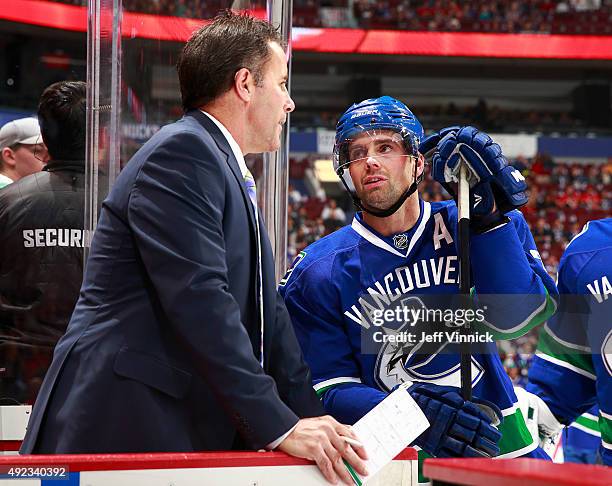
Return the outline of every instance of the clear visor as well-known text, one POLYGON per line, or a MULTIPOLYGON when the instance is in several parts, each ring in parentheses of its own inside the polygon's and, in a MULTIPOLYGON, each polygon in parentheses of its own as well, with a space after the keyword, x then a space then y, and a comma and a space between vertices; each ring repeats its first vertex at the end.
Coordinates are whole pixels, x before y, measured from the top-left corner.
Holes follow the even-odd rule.
POLYGON ((349 165, 363 163, 378 164, 385 168, 393 160, 401 159, 407 164, 412 164, 416 158, 412 153, 410 141, 399 133, 388 130, 371 130, 358 133, 354 138, 346 139, 343 143, 335 145, 334 152, 334 168, 349 190, 355 194, 355 188, 349 170, 349 165))
POLYGON ((349 169, 350 163, 358 164, 364 162, 364 163, 377 164, 385 168, 392 160, 397 160, 401 157, 405 164, 414 164, 417 158, 412 155, 407 155, 389 154, 387 155, 370 155, 366 157, 357 158, 346 163, 342 168, 343 169, 340 173, 337 171, 338 174, 348 188, 353 193, 355 193, 355 188, 349 169))
POLYGON ((377 160, 384 163, 385 158, 392 157, 413 157, 411 144, 399 133, 388 130, 371 130, 358 133, 355 137, 346 139, 341 143, 335 145, 333 156, 334 169, 338 174, 340 169, 345 172, 351 163, 357 163, 368 159, 377 160))

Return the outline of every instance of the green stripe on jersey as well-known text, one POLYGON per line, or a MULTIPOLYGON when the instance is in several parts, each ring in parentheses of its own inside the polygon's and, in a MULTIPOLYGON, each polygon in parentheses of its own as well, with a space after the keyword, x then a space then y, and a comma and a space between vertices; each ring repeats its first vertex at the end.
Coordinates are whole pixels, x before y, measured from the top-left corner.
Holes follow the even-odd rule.
POLYGON ((544 322, 553 315, 556 309, 556 303, 553 298, 549 295, 548 290, 545 289, 546 293, 546 301, 543 309, 534 316, 528 321, 520 324, 520 327, 516 330, 512 332, 505 332, 490 326, 486 321, 482 322, 474 322, 474 327, 481 332, 485 332, 487 331, 493 336, 494 340, 508 340, 515 339, 522 336, 537 326, 544 322))
POLYGON ((434 456, 432 456, 423 450, 421 449, 422 450, 418 450, 418 483, 427 483, 431 480, 429 478, 424 476, 423 473, 423 466, 424 460, 428 458, 432 458, 434 456))
MULTIPOLYGON (((600 429, 598 421, 596 420, 591 419, 583 415, 583 416, 578 417, 574 422, 594 432, 600 432, 600 429)), ((602 418, 601 420, 606 420, 602 418)))
POLYGON ((601 434, 602 441, 612 445, 612 420, 605 417, 600 414, 598 423, 601 434))
POLYGON ((591 355, 568 347, 558 341, 543 327, 539 335, 538 350, 547 355, 594 375, 594 370, 591 355))
POLYGON ((504 417, 504 421, 498 428, 502 435, 502 437, 499 443, 500 451, 500 456, 503 455, 510 454, 525 448, 533 444, 533 438, 527 427, 521 411, 518 407, 514 413, 504 417))
POLYGON ((332 384, 322 388, 315 391, 318 397, 321 399, 326 392, 331 388, 337 385, 338 384, 332 384))

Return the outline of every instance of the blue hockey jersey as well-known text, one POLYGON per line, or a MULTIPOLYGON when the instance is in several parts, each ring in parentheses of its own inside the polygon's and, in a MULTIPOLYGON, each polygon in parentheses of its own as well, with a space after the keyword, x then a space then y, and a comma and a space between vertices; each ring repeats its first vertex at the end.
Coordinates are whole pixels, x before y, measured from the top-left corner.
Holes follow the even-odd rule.
MULTIPOLYGON (((408 381, 421 381, 454 386, 460 386, 459 355, 451 343, 440 343, 427 345, 385 341, 376 352, 364 351, 364 338, 376 325, 371 316, 391 302, 409 302, 413 298, 424 299, 428 296, 457 295, 459 288, 459 268, 457 244, 457 208, 453 201, 431 203, 420 201, 420 217, 410 231, 386 237, 367 226, 358 212, 352 224, 310 245, 298 256, 280 284, 279 289, 285 300, 306 360, 312 371, 314 387, 321 397, 328 413, 343 423, 354 423, 384 398, 394 385, 408 381)), ((519 211, 511 211, 509 223, 483 234, 471 236, 470 246, 472 273, 475 294, 480 298, 493 294, 504 294, 505 298, 490 302, 495 309, 496 319, 483 322, 491 337, 508 339, 521 335, 548 318, 555 310, 556 287, 544 268, 524 218, 519 211)), ((537 447, 524 423, 511 382, 502 366, 494 341, 478 344, 478 351, 472 357, 472 381, 474 395, 495 402, 503 412, 501 457, 514 457, 528 453, 537 447)), ((384 335, 393 335, 398 329, 384 329, 384 335)))
POLYGON ((569 424, 595 404, 599 404, 599 426, 601 434, 601 454, 605 464, 612 466, 612 218, 588 222, 580 234, 572 240, 561 258, 558 275, 558 288, 561 295, 559 312, 542 328, 535 358, 529 373, 528 390, 542 398, 556 417, 564 424, 569 424))
POLYGON ((601 435, 598 422, 599 410, 596 405, 587 412, 578 417, 572 424, 565 428, 562 438, 563 457, 565 462, 572 462, 590 464, 597 464, 597 452, 601 443, 601 435))

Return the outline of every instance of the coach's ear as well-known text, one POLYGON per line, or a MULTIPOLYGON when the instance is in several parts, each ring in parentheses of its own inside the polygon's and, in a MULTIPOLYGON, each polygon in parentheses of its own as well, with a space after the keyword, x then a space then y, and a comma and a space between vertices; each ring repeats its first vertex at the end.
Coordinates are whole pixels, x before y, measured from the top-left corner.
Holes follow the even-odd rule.
POLYGON ((251 96, 253 92, 254 86, 254 80, 253 76, 251 72, 248 68, 240 68, 236 73, 234 77, 234 85, 233 87, 241 100, 248 102, 251 100, 251 96))

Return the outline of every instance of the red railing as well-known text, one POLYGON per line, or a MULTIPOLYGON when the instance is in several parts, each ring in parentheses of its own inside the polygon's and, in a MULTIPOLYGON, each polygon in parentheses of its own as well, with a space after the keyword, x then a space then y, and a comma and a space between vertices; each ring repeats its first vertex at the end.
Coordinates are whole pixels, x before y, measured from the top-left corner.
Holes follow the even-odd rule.
POLYGON ((459 485, 485 486, 612 486, 612 469, 604 466, 598 466, 568 463, 560 464, 534 459, 507 459, 503 460, 485 459, 427 459, 424 463, 424 475, 434 480, 459 485))

